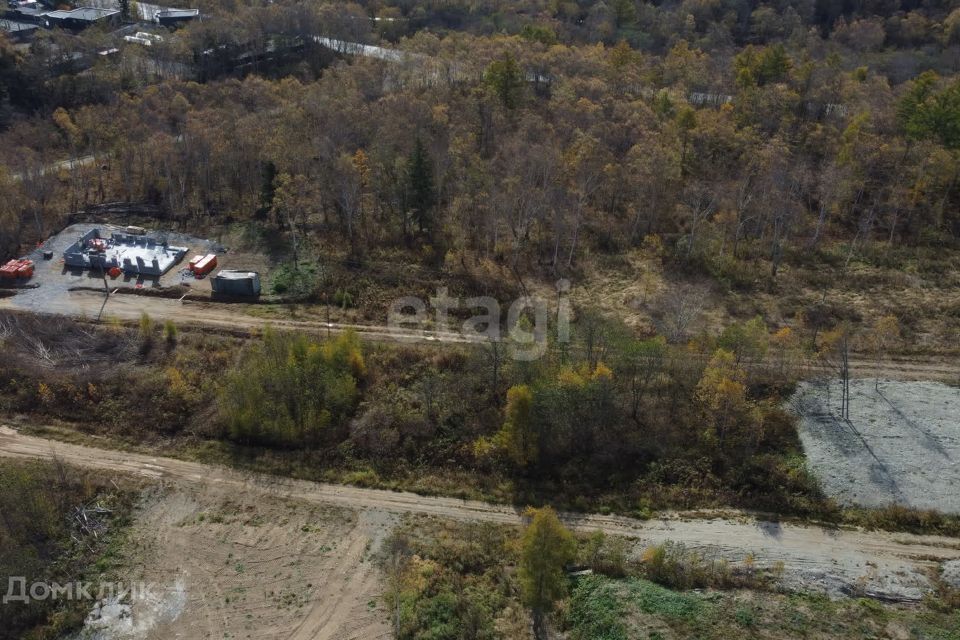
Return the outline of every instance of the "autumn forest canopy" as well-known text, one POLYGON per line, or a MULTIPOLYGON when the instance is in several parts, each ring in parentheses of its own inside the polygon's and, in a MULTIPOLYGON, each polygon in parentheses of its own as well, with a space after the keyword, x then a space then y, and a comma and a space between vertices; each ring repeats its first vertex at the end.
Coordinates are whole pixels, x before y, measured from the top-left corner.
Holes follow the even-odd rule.
POLYGON ((674 259, 736 284, 759 268, 775 276, 782 263, 829 243, 841 243, 851 255, 876 244, 952 246, 959 230, 956 150, 960 147, 960 87, 954 79, 960 53, 960 9, 947 2, 641 2, 614 0, 607 2, 532 2, 206 3, 212 18, 173 33, 155 48, 125 46, 120 58, 94 55, 109 39, 107 32, 43 33, 29 46, 16 48, 4 40, 0 57, 0 156, 8 172, 2 184, 0 247, 6 255, 60 227, 65 213, 113 199, 158 203, 171 219, 209 224, 256 219, 344 244, 355 259, 381 250, 412 250, 411 260, 436 265, 490 261, 526 273, 569 273, 589 253, 617 253, 658 235, 674 259), (337 54, 312 40, 313 35, 394 47, 410 54, 397 61, 337 54), (39 172, 49 162, 92 155, 97 161, 69 172, 39 172))

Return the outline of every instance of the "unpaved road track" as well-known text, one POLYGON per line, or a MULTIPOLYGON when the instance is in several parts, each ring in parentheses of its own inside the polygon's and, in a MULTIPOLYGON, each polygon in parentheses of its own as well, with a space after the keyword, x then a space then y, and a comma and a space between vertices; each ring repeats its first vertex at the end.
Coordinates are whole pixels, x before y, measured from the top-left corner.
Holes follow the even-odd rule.
MULTIPOLYGON (((194 326, 234 331, 256 332, 268 325, 281 330, 298 331, 320 335, 352 330, 365 339, 375 341, 465 344, 487 344, 487 337, 452 331, 422 330, 363 324, 327 323, 319 306, 315 315, 305 314, 298 318, 270 317, 253 313, 255 305, 189 301, 127 293, 112 294, 104 307, 103 293, 86 290, 72 290, 56 296, 46 295, 39 289, 21 291, 15 296, 0 299, 0 309, 68 316, 87 319, 98 318, 103 307, 103 317, 131 321, 138 320, 144 312, 156 320, 172 320, 182 326, 194 326)), ((880 361, 853 357, 851 361, 852 376, 856 378, 878 377, 899 380, 931 380, 955 384, 960 381, 960 359, 947 357, 940 359, 913 357, 893 357, 880 361)), ((835 376, 836 372, 818 363, 808 363, 810 378, 822 375, 835 376)))
MULTIPOLYGON (((945 561, 960 559, 960 539, 879 532, 825 529, 818 527, 753 521, 749 518, 731 519, 682 518, 679 514, 649 521, 613 516, 564 514, 569 526, 584 532, 601 530, 608 534, 637 538, 639 547, 673 540, 712 556, 739 562, 749 557, 760 566, 783 565, 783 582, 790 588, 823 590, 833 593, 863 593, 890 600, 919 600, 930 587, 929 575, 945 561)), ((344 507, 364 513, 421 514, 460 520, 516 525, 522 521, 518 510, 511 507, 470 501, 259 476, 192 462, 86 447, 23 435, 8 427, 0 427, 0 457, 56 458, 74 465, 185 483, 199 483, 228 489, 236 495, 276 495, 309 503, 344 507)), ((320 612, 315 615, 330 618, 335 612, 320 612)))
POLYGON ((477 343, 486 341, 482 338, 451 331, 426 331, 370 325, 338 323, 328 323, 323 319, 319 307, 315 317, 292 319, 250 314, 252 305, 188 301, 143 295, 120 293, 112 295, 104 307, 104 294, 86 290, 73 290, 60 297, 37 300, 39 290, 25 290, 12 297, 0 299, 0 309, 68 316, 95 320, 103 310, 102 318, 115 318, 126 321, 138 320, 144 312, 156 320, 172 320, 180 324, 250 332, 262 330, 267 324, 278 329, 320 334, 354 330, 366 339, 394 341, 429 341, 460 343, 477 343))

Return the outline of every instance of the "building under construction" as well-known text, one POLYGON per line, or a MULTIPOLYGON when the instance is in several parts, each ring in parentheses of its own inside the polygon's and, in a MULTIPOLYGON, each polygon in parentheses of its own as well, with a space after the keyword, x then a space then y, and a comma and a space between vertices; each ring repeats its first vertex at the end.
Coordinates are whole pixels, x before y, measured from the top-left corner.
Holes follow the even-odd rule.
POLYGON ((67 267, 100 270, 104 272, 119 269, 126 275, 152 277, 160 277, 181 261, 188 248, 171 246, 146 235, 137 235, 133 233, 111 233, 109 237, 102 236, 99 228, 94 228, 83 235, 64 252, 64 261, 67 267))

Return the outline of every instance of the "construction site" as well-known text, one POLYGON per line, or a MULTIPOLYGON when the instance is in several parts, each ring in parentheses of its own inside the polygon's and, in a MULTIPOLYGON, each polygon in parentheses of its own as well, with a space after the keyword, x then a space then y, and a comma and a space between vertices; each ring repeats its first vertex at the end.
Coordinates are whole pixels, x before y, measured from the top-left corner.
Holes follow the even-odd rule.
MULTIPOLYGON (((43 242, 27 255, 0 266, 0 287, 12 294, 8 299, 13 307, 35 312, 58 313, 84 313, 83 300, 101 298, 104 288, 112 293, 135 293, 148 289, 161 297, 182 298, 187 292, 196 298, 225 301, 254 301, 261 295, 261 275, 251 264, 262 269, 263 257, 230 251, 218 242, 169 231, 148 230, 141 227, 81 223, 72 225, 43 242)), ((136 297, 144 305, 150 305, 146 298, 136 297)))
POLYGON ((184 247, 173 246, 146 235, 146 231, 141 228, 127 228, 128 233, 111 233, 109 237, 103 237, 100 227, 96 227, 88 231, 63 253, 64 264, 69 268, 96 270, 110 274, 115 277, 121 274, 158 278, 167 272, 182 260, 188 249, 184 247))

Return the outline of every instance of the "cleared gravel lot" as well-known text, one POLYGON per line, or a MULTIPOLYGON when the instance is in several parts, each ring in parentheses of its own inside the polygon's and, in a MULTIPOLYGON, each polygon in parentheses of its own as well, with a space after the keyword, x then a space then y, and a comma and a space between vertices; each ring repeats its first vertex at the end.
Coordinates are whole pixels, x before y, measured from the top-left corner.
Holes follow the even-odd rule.
POLYGON ((873 379, 851 380, 850 421, 840 419, 841 386, 839 381, 801 383, 790 404, 800 416, 800 435, 811 468, 821 480, 826 493, 844 504, 878 507, 895 503, 922 509, 934 509, 949 513, 960 513, 960 389, 935 382, 905 382, 881 380, 877 391, 873 379))

